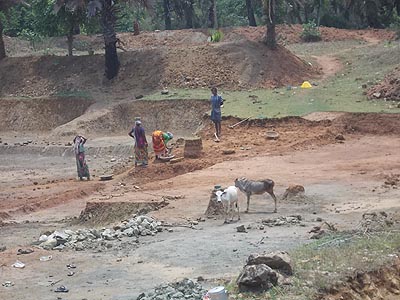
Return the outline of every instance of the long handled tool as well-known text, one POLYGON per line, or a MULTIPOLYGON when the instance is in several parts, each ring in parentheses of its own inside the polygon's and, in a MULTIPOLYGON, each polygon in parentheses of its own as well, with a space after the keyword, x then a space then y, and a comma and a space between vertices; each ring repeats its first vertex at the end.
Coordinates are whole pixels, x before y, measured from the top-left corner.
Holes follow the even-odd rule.
POLYGON ((247 118, 242 120, 239 122, 235 124, 229 126, 230 129, 231 127, 231 129, 250 119, 252 116, 251 116, 247 118))

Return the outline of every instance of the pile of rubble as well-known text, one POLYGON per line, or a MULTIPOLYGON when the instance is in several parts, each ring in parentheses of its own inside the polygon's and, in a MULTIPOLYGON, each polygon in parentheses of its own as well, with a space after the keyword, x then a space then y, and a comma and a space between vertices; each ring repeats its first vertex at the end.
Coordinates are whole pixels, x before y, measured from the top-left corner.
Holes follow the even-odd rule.
POLYGON ((139 236, 155 235, 158 232, 162 231, 161 223, 147 216, 138 216, 122 222, 112 228, 92 229, 79 229, 75 231, 72 230, 56 231, 48 235, 42 235, 39 239, 39 247, 49 250, 62 250, 65 248, 74 249, 77 251, 88 249, 95 249, 101 247, 112 248, 113 244, 107 242, 110 241, 119 240, 124 237, 132 237, 137 244, 139 236))
POLYGON ((290 284, 290 277, 293 273, 293 268, 291 260, 287 252, 280 251, 276 251, 274 252, 257 254, 253 254, 248 257, 246 264, 236 281, 240 292, 260 292, 268 290, 274 286, 290 284))
POLYGON ((277 218, 271 219, 263 219, 262 222, 263 224, 271 227, 276 226, 282 226, 299 225, 301 224, 302 216, 300 215, 293 215, 289 216, 281 216, 277 218))
POLYGON ((383 211, 379 212, 372 212, 364 213, 360 222, 358 226, 359 230, 365 232, 381 231, 393 226, 395 224, 395 220, 391 217, 390 217, 386 212, 383 211))
POLYGON ((146 293, 141 293, 137 298, 137 300, 167 300, 171 299, 178 300, 202 300, 203 296, 207 291, 203 289, 200 284, 189 279, 186 278, 181 281, 173 283, 163 284, 156 287, 153 292, 146 293))

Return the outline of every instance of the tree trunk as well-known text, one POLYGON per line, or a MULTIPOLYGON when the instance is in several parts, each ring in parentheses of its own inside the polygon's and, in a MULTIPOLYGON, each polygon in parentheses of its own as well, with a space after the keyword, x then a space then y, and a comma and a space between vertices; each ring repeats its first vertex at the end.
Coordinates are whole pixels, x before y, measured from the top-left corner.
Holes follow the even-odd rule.
POLYGON ((170 13, 169 9, 170 5, 169 0, 163 0, 164 10, 165 29, 166 30, 171 30, 172 28, 170 13))
POLYGON ((319 28, 320 24, 320 13, 322 4, 322 0, 319 0, 319 2, 317 10, 317 25, 319 28))
POLYGON ((105 46, 105 75, 108 80, 112 79, 117 76, 119 70, 120 64, 117 53, 117 47, 116 49, 117 40, 115 30, 115 26, 116 18, 113 7, 112 0, 105 0, 102 12, 102 23, 103 31, 105 46))
POLYGON ((190 29, 188 28, 193 28, 193 17, 194 13, 193 4, 193 0, 191 0, 187 2, 184 7, 184 12, 186 23, 186 24, 185 28, 190 29))
POLYGON ((73 34, 73 30, 71 27, 71 29, 67 35, 68 54, 68 56, 73 56, 73 38, 74 40, 73 34))
POLYGON ((217 11, 217 9, 216 2, 217 0, 212 0, 213 4, 213 24, 214 24, 213 28, 216 29, 218 28, 217 11))
POLYGON ((295 11, 298 21, 299 24, 303 24, 303 21, 301 15, 301 9, 300 5, 296 2, 296 6, 295 4, 296 8, 295 11))
POLYGON ((254 13, 253 7, 252 0, 246 0, 247 15, 248 17, 249 22, 249 26, 253 26, 255 27, 257 26, 255 18, 254 13))
POLYGON ((374 0, 368 0, 366 1, 365 2, 365 11, 367 23, 369 27, 376 28, 382 28, 382 26, 379 21, 378 14, 378 8, 374 0))
POLYGON ((0 18, 0 60, 4 59, 6 56, 5 46, 3 38, 3 24, 0 18))
POLYGON ((276 49, 277 45, 276 39, 275 22, 275 0, 264 0, 264 12, 266 17, 267 31, 265 36, 264 41, 268 48, 272 49, 276 49))

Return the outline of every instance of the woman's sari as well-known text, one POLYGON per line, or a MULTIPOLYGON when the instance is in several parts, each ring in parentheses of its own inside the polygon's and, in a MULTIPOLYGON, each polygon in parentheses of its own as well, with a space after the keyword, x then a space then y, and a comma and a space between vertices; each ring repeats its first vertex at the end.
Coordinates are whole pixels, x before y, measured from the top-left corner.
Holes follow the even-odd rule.
POLYGON ((136 125, 134 129, 132 130, 134 131, 135 143, 134 149, 135 155, 135 165, 147 165, 148 163, 148 156, 147 141, 145 136, 145 132, 143 127, 136 125))
POLYGON ((166 147, 163 136, 163 132, 158 130, 153 132, 152 137, 153 149, 156 156, 158 156, 166 153, 166 147))
POLYGON ((74 140, 74 149, 76 157, 76 161, 78 177, 79 177, 81 181, 85 176, 88 180, 90 179, 90 175, 88 166, 85 159, 85 153, 84 144, 86 140, 80 136, 76 136, 74 140))

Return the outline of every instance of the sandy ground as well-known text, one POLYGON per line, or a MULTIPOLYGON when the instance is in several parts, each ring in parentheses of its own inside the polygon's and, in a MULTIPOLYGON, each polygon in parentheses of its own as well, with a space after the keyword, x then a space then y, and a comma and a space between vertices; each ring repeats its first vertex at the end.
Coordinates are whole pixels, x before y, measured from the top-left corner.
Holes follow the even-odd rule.
MULTIPOLYGON (((253 252, 276 250, 287 250, 309 241, 310 235, 308 231, 317 224, 316 217, 338 225, 338 229, 350 229, 358 226, 362 213, 376 210, 394 213, 399 210, 399 190, 383 186, 384 176, 400 171, 399 138, 368 136, 354 136, 340 144, 334 144, 284 155, 261 155, 245 160, 225 161, 208 168, 165 180, 144 184, 139 191, 127 190, 119 195, 118 201, 133 201, 156 198, 162 195, 184 195, 182 199, 171 200, 169 206, 150 214, 160 220, 184 224, 204 215, 213 184, 230 185, 235 178, 241 176, 252 178, 273 178, 276 183, 276 194, 281 197, 287 185, 297 183, 305 186, 307 198, 303 201, 279 201, 278 214, 273 214, 273 200, 265 196, 253 196, 249 214, 243 214, 239 222, 222 226, 222 220, 208 219, 193 228, 174 227, 172 232, 163 232, 153 237, 140 238, 140 244, 131 245, 127 239, 105 252, 100 253, 67 251, 59 252, 36 249, 33 254, 17 256, 16 250, 36 240, 42 231, 52 229, 75 228, 68 223, 68 217, 77 216, 84 207, 82 199, 72 199, 65 204, 26 215, 22 214, 13 219, 17 223, 1 227, 2 244, 9 249, 1 254, 1 279, 15 282, 15 287, 1 288, 4 299, 38 299, 55 299, 57 294, 52 291, 51 283, 57 281, 70 289, 66 299, 134 299, 137 294, 150 289, 161 282, 167 282, 186 277, 196 278, 202 276, 207 279, 206 286, 212 286, 213 279, 236 277, 248 255, 253 252), (299 214, 303 217, 302 226, 270 227, 259 230, 262 219, 299 214), (78 265, 74 277, 66 277, 68 262, 78 265), (241 224, 252 226, 247 233, 237 233, 235 227, 241 224), (10 267, 18 259, 26 263, 26 267, 21 270, 10 267), (39 256, 53 254, 53 261, 39 262, 39 256)), ((118 182, 110 182, 102 189, 106 192, 118 193, 118 182)), ((84 200, 98 200, 98 195, 94 194, 84 200)), ((243 210, 245 206, 244 196, 239 202, 243 210)))

